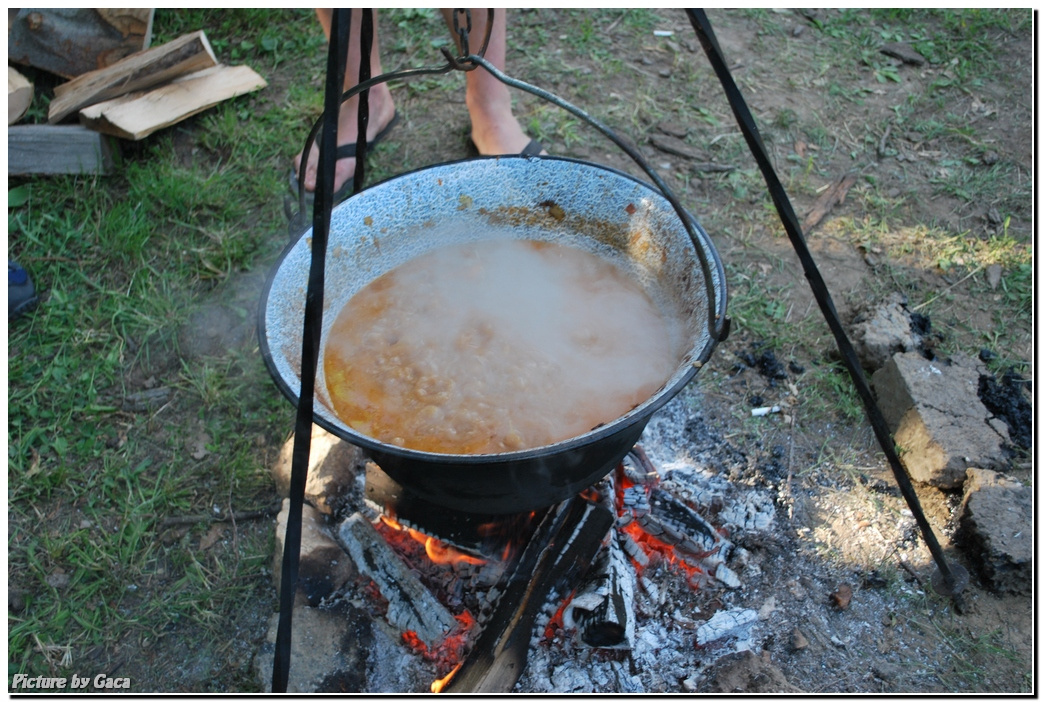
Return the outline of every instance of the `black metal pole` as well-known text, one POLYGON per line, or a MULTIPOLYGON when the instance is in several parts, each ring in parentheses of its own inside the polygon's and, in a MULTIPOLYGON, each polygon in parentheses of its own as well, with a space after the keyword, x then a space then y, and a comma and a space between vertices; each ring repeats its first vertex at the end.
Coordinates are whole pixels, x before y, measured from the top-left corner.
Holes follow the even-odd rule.
POLYGON ((877 439, 889 462, 904 499, 922 531, 923 539, 928 547, 951 594, 956 595, 964 585, 948 563, 925 515, 907 473, 897 454, 890 430, 875 401, 858 358, 841 324, 826 285, 807 246, 796 215, 783 187, 772 166, 751 113, 729 71, 708 19, 702 9, 686 9, 687 14, 708 58, 722 85, 740 128, 763 175, 777 211, 803 267, 813 293, 838 345, 841 355, 863 404, 877 439))
POLYGON ((290 504, 286 527, 281 578, 280 606, 272 675, 272 692, 283 692, 287 689, 291 657, 292 617, 297 585, 300 554, 302 510, 308 468, 313 415, 314 390, 320 340, 324 291, 325 257, 334 187, 340 98, 343 88, 350 28, 350 10, 334 9, 328 56, 324 120, 321 137, 315 198, 312 243, 312 258, 305 301, 301 362, 301 384, 296 419, 289 496, 290 504))

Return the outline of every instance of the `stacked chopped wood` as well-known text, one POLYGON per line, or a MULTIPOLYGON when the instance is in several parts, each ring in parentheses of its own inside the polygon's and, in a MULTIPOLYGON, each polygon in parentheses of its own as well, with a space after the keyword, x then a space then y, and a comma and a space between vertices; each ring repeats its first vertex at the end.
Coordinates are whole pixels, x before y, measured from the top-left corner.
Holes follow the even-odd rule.
MULTIPOLYGON (((136 141, 229 99, 266 87, 266 81, 247 66, 229 66, 219 63, 204 33, 200 30, 180 37, 162 45, 137 51, 102 67, 82 73, 56 88, 48 112, 49 125, 28 125, 9 128, 9 175, 73 173, 105 173, 110 169, 112 144, 103 134, 136 141), (59 124, 76 114, 82 127, 59 124)), ((33 85, 13 69, 9 69, 9 125, 22 119, 33 97, 33 85)), ((25 60, 31 64, 40 64, 39 60, 25 60)))

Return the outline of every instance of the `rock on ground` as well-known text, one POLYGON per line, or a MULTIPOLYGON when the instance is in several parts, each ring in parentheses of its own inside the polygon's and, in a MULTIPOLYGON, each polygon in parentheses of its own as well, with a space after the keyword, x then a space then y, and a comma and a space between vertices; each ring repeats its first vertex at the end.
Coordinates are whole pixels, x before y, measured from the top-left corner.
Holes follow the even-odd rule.
MULTIPOLYGON (((302 508, 300 560, 298 571, 298 593, 303 593, 309 604, 316 605, 340 588, 355 572, 352 561, 327 529, 322 515, 307 503, 302 508)), ((285 543, 285 535, 289 509, 289 498, 283 500, 283 508, 277 517, 275 547, 273 561, 273 574, 276 590, 281 591, 281 572, 285 543)))
POLYGON ((898 352, 912 352, 920 346, 923 340, 919 330, 920 326, 907 308, 905 297, 896 292, 884 303, 873 309, 859 313, 850 326, 850 338, 859 359, 866 371, 873 372, 881 368, 888 359, 898 352))
POLYGON ((713 666, 708 675, 710 681, 706 688, 708 692, 729 694, 734 693, 775 694, 780 693, 805 694, 804 691, 789 683, 782 671, 770 661, 767 655, 758 656, 750 651, 744 651, 723 658, 713 666))
POLYGON ((1033 516, 1031 493, 1030 489, 995 472, 970 468, 967 472, 962 503, 960 508, 961 516, 956 537, 971 556, 970 562, 976 568, 983 583, 994 592, 1028 595, 1032 592, 1033 516))
MULTIPOLYGON (((305 489, 305 500, 324 514, 341 517, 350 493, 355 477, 366 461, 362 450, 344 441, 315 424, 312 431, 307 481, 305 489)), ((272 474, 279 496, 288 497, 291 474, 294 438, 290 437, 283 446, 279 456, 272 466, 272 474)))
MULTIPOLYGON (((304 606, 299 601, 293 612, 290 663, 287 693, 321 693, 354 692, 366 689, 366 653, 372 645, 370 617, 347 602, 342 601, 328 609, 304 606)), ((255 673, 267 692, 271 692, 271 681, 278 624, 278 614, 272 617, 267 638, 254 660, 255 673)))
POLYGON ((948 489, 961 485, 969 467, 1000 470, 1008 466, 1003 448, 1010 440, 1007 426, 987 409, 978 397, 981 364, 963 355, 957 355, 948 363, 927 360, 914 353, 897 353, 872 376, 879 407, 902 452, 903 461, 911 477, 917 481, 948 489))

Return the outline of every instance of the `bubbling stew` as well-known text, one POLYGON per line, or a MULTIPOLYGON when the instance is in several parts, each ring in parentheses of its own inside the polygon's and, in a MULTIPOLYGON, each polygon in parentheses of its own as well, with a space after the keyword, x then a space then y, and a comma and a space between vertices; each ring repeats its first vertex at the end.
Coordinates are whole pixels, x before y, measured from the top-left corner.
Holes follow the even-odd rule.
POLYGON ((336 414, 354 430, 385 443, 426 452, 457 454, 503 453, 539 447, 577 436, 625 414, 655 393, 673 373, 680 361, 663 312, 635 279, 605 257, 570 246, 540 241, 504 239, 449 246, 418 256, 375 279, 348 300, 335 320, 326 343, 324 366, 326 387, 336 414))

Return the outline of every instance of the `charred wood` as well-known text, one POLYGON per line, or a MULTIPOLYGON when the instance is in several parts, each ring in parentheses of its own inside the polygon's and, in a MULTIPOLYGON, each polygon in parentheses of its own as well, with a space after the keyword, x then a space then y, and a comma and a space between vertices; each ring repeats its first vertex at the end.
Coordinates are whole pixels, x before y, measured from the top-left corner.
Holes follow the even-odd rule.
POLYGON ((632 649, 634 626, 633 602, 635 574, 620 544, 616 529, 607 548, 603 548, 591 568, 592 574, 572 599, 565 613, 565 625, 572 623, 577 629, 580 642, 587 646, 601 648, 632 649))
POLYGON ((388 602, 387 621, 402 632, 413 631, 423 643, 432 648, 447 634, 456 627, 457 623, 453 616, 441 605, 403 562, 368 520, 356 513, 342 523, 339 533, 340 541, 360 572, 372 579, 388 602))
POLYGON ((610 510, 580 498, 572 498, 548 512, 539 525, 514 568, 492 615, 463 664, 441 690, 453 693, 503 693, 511 691, 526 666, 528 649, 534 624, 546 599, 553 590, 569 592, 585 572, 596 555, 613 521, 610 510))
POLYGON ((404 526, 410 527, 457 547, 488 559, 500 559, 508 544, 526 541, 533 521, 528 514, 503 516, 456 511, 439 507, 415 495, 395 481, 374 463, 370 462, 366 465, 365 484, 365 502, 378 513, 392 517, 404 526))
POLYGON ((639 473, 643 477, 638 482, 641 484, 648 483, 653 486, 656 486, 660 479, 660 477, 655 467, 641 446, 637 444, 630 451, 626 459, 633 461, 629 465, 639 473))
POLYGON ((700 557, 716 551, 722 546, 725 540, 721 537, 712 525, 693 509, 664 490, 654 490, 650 497, 652 512, 637 520, 643 528, 663 541, 689 554, 700 557))

